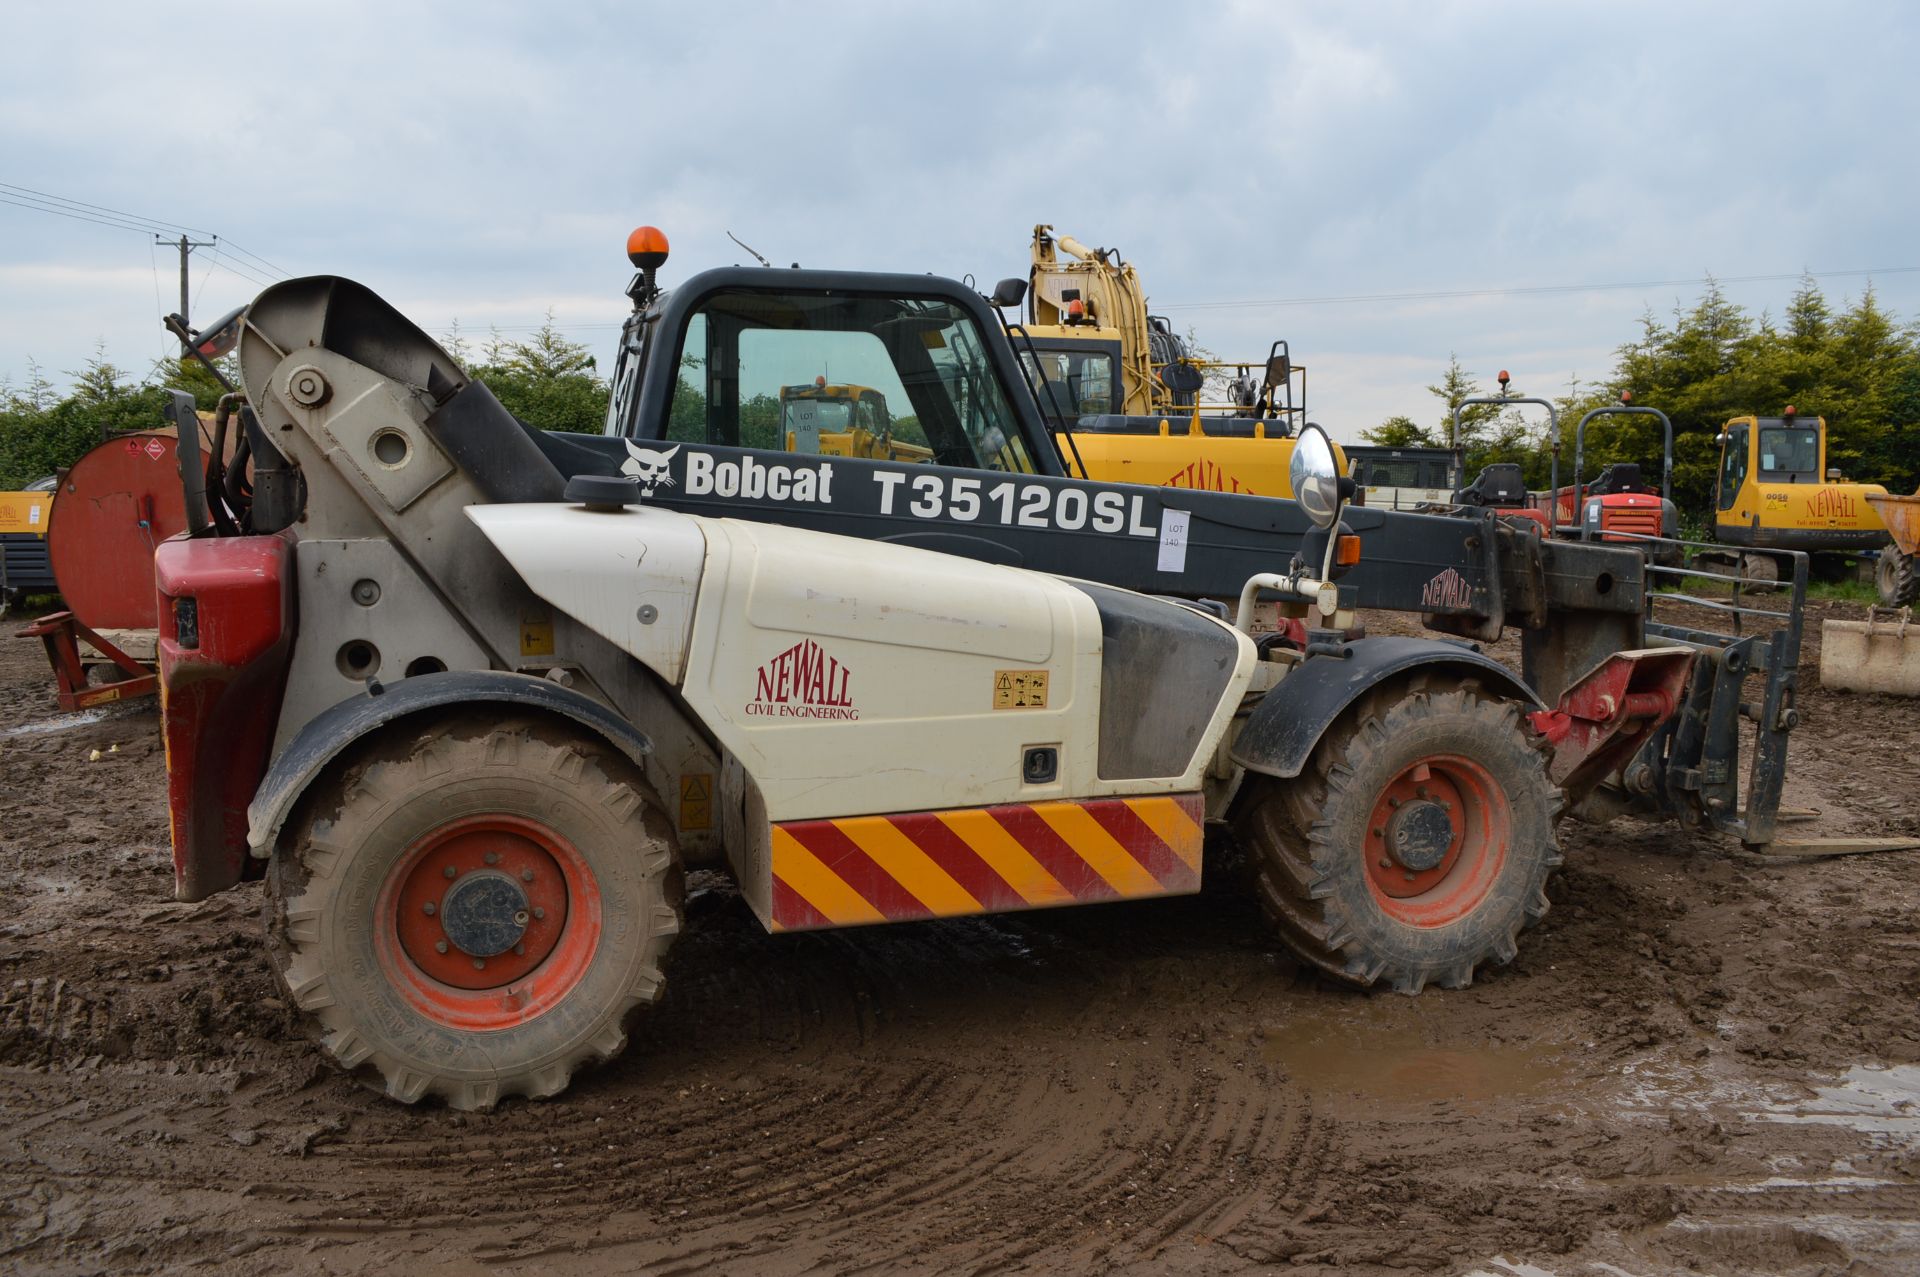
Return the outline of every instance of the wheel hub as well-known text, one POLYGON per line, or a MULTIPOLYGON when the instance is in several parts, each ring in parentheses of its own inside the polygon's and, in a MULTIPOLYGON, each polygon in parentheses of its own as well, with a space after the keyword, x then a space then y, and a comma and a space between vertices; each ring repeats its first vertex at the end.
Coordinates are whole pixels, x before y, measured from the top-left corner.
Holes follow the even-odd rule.
POLYGON ((1386 826, 1385 841, 1389 855, 1406 869, 1417 873, 1433 869, 1444 860, 1453 843, 1455 831, 1447 812, 1435 801, 1416 799, 1395 809, 1386 826))
POLYGON ((546 832, 528 822, 483 817, 458 823, 430 835, 402 871, 391 907, 400 947, 422 974, 440 984, 471 990, 503 988, 523 979, 552 954, 565 934, 570 902, 569 885, 546 832))
POLYGON ((1436 758, 1412 764, 1392 779, 1377 796, 1369 818, 1365 846, 1367 875, 1378 892, 1391 899, 1408 899, 1426 894, 1445 880, 1458 859, 1463 845, 1465 805, 1463 795, 1452 776, 1453 765, 1436 758))
POLYGON ((437 910, 449 943, 471 956, 486 958, 505 953, 522 940, 532 916, 527 896, 515 880, 494 869, 474 872, 455 881, 446 891, 437 910))

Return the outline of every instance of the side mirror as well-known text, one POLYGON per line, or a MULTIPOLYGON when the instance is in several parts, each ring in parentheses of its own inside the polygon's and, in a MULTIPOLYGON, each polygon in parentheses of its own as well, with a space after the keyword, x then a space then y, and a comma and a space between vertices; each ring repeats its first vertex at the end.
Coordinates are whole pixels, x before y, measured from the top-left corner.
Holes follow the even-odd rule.
POLYGON ((1728 435, 1724 432, 1716 434, 1714 441, 1716 445, 1724 447, 1728 441, 1728 435))
POLYGON ((1019 306, 1025 298, 1028 286, 1028 280, 1014 277, 1000 280, 995 286, 991 296, 992 303, 998 308, 1005 309, 1019 306))
POLYGON ((1177 362, 1166 365, 1159 371, 1159 379, 1171 391, 1177 394, 1188 394, 1198 392, 1204 383, 1205 377, 1200 369, 1188 363, 1177 362))
POLYGON ((1302 429, 1295 442, 1289 469, 1289 476, 1294 498, 1301 506, 1316 527, 1324 529, 1334 526, 1338 519, 1342 493, 1342 478, 1331 442, 1322 427, 1310 423, 1302 429))
POLYGON ((1829 468, 1826 473, 1826 479, 1830 482, 1838 482, 1842 480, 1843 474, 1839 468, 1829 468))
POLYGON ((241 320, 248 307, 244 305, 235 309, 194 334, 194 348, 204 357, 211 359, 218 358, 230 353, 238 343, 241 331, 241 320))

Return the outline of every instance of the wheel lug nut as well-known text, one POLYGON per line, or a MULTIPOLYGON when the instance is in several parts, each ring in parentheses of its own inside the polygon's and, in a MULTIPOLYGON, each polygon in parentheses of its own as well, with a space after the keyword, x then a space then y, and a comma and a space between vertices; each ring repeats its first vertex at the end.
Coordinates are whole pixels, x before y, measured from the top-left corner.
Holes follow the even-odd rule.
POLYGON ((1388 797, 1388 806, 1392 808, 1397 808, 1401 806, 1401 799, 1397 797, 1388 797))
POLYGON ((533 911, 533 917, 537 920, 542 919, 546 916, 544 908, 540 907, 536 907, 533 911))
POLYGON ((443 871, 445 877, 449 879, 455 878, 459 871, 453 866, 449 865, 443 871))
POLYGON ((429 901, 422 904, 422 910, 425 915, 430 916, 434 915, 436 911, 436 906, 433 902, 429 901))
POLYGON ((473 966, 476 970, 480 970, 484 969, 486 964, 484 959, 478 958, 473 958, 473 966))
POLYGON ((522 870, 520 877, 523 882, 532 882, 535 876, 534 871, 530 868, 522 870))
POLYGON ((489 865, 494 865, 498 863, 500 858, 497 852, 489 851, 484 854, 484 861, 489 865))
POLYGON ((1429 795, 1427 787, 1423 785, 1417 787, 1416 792, 1418 796, 1423 799, 1427 798, 1429 795))
POLYGON ((444 939, 436 942, 435 947, 436 952, 443 954, 447 953, 449 948, 448 942, 444 939))
POLYGON ((1384 828, 1376 827, 1371 830, 1373 836, 1377 838, 1384 837, 1384 828))
POLYGON ((1392 862, 1388 859, 1383 857, 1378 862, 1378 866, 1383 869, 1387 869, 1391 867, 1392 862))
POLYGON ((529 916, 526 910, 517 911, 513 916, 513 920, 516 925, 523 927, 527 925, 529 916))
POLYGON ((513 948, 513 952, 517 955, 524 955, 525 950, 524 943, 516 943, 513 948))

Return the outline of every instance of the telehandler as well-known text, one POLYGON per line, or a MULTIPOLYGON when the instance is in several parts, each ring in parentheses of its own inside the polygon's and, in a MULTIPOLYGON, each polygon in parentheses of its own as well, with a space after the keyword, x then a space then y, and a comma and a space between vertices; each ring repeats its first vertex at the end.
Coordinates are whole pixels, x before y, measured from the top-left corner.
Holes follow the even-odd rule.
POLYGON ((725 869, 769 931, 803 930, 1153 897, 1196 891, 1208 827, 1236 830, 1277 933, 1308 965, 1356 985, 1460 987, 1544 913, 1562 809, 1601 795, 1771 843, 1792 703, 1797 628, 1730 638, 1645 622, 1640 555, 1606 546, 1548 543, 1495 521, 1353 510, 1333 446, 1306 428, 1291 456, 1293 501, 1104 483, 1065 476, 986 299, 931 275, 710 271, 667 295, 654 284, 665 241, 636 236, 635 314, 623 335, 608 435, 559 437, 527 429, 425 334, 361 285, 325 275, 275 284, 247 308, 238 333, 251 482, 207 484, 194 430, 181 431, 189 528, 155 556, 176 895, 188 901, 264 875, 271 954, 290 995, 331 1057, 403 1102, 434 1095, 461 1109, 559 1092, 576 1069, 620 1051, 629 1014, 658 998, 688 866, 725 869), (792 334, 861 354, 834 367, 891 368, 934 453, 926 462, 746 448, 736 442, 740 396, 805 381, 786 366, 792 334), (1367 597, 1466 633, 1524 627, 1524 678, 1460 641, 1362 635, 1352 610, 1367 597), (1758 745, 1748 784, 1738 775, 1739 713, 1751 711, 1758 745), (1283 612, 1298 636, 1252 637, 1263 605, 1283 612), (670 422, 698 419, 707 438, 662 439, 670 422), (667 411, 679 394, 699 394, 699 413, 667 411))

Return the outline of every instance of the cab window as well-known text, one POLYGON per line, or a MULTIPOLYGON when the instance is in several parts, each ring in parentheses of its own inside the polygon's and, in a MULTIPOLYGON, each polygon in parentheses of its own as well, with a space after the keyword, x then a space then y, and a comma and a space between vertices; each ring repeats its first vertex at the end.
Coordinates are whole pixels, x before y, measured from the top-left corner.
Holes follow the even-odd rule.
POLYGON ((1025 472, 1035 469, 984 340, 970 315, 944 299, 887 297, 736 289, 714 294, 690 317, 679 354, 681 372, 669 412, 669 438, 767 449, 914 461, 1025 472))
POLYGON ((1051 420, 1073 421, 1085 415, 1114 413, 1114 363, 1112 355, 1105 351, 1040 350, 1021 351, 1020 359, 1034 386, 1038 403, 1043 414, 1051 420))
POLYGON ((1746 480, 1748 467, 1747 427, 1743 425, 1729 429, 1723 449, 1718 496, 1718 510, 1731 510, 1737 502, 1739 490, 1746 480))
POLYGON ((1815 481, 1819 480, 1818 431, 1814 427, 1764 427, 1759 431, 1760 467, 1764 479, 1788 479, 1796 481, 1815 481))

